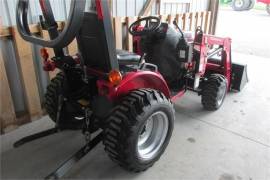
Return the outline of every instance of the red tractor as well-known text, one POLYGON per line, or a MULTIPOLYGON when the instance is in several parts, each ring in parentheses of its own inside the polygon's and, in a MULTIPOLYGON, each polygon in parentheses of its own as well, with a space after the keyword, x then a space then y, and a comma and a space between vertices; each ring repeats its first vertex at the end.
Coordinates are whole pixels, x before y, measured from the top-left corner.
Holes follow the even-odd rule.
POLYGON ((107 2, 102 0, 92 0, 90 8, 86 8, 85 0, 71 0, 70 15, 62 32, 58 32, 56 23, 49 0, 39 0, 43 15, 40 19, 42 27, 49 32, 50 40, 46 40, 31 34, 27 20, 29 0, 19 0, 17 7, 17 26, 21 36, 25 40, 46 47, 54 48, 55 57, 49 58, 46 49, 42 49, 41 54, 44 59, 44 69, 48 71, 58 68, 62 71, 52 80, 47 89, 45 96, 44 106, 50 117, 56 124, 55 128, 26 137, 13 144, 17 147, 27 142, 67 129, 73 129, 82 130, 87 144, 46 178, 56 179, 60 177, 102 140, 106 151, 111 159, 129 171, 140 172, 150 167, 158 160, 165 150, 170 140, 174 126, 175 114, 172 102, 178 99, 188 90, 194 91, 201 95, 203 107, 207 110, 216 110, 220 108, 227 94, 231 89, 240 91, 246 82, 246 66, 231 63, 231 39, 205 35, 199 27, 196 31, 194 41, 189 42, 185 39, 185 35, 174 21, 174 25, 162 23, 160 19, 154 16, 145 17, 133 23, 128 30, 137 38, 141 55, 121 50, 116 50, 111 23, 111 17, 107 2), (73 56, 66 54, 63 49, 72 42, 75 37, 78 44, 78 53, 73 56))
MULTIPOLYGON (((233 9, 233 10, 238 11, 242 11, 249 10, 253 8, 256 2, 256 0, 232 0, 231 4, 233 9)), ((266 10, 269 15, 270 15, 270 0, 257 0, 257 2, 262 3, 266 5, 266 10)))

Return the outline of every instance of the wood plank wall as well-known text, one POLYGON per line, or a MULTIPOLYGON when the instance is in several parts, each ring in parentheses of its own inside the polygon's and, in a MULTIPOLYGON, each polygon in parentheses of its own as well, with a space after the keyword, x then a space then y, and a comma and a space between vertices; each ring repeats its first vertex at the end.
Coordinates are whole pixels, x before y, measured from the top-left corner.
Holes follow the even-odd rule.
MULTIPOLYGON (((7 38, 13 40, 16 48, 15 49, 20 68, 27 105, 27 112, 25 112, 25 116, 30 117, 28 121, 35 120, 43 115, 42 104, 38 88, 38 84, 35 69, 33 55, 33 49, 31 48, 31 44, 21 39, 17 30, 16 27, 0 27, 0 38, 3 39, 7 38)), ((0 121, 1 125, 0 129, 2 133, 6 132, 20 124, 18 118, 15 113, 7 75, 6 73, 4 60, 0 50, 0 79, 1 83, 0 88, 0 98, 1 102, 0 107, 0 121)), ((197 26, 201 26, 205 33, 209 33, 211 29, 210 19, 211 19, 211 11, 203 11, 205 12, 200 12, 166 15, 161 15, 160 18, 164 21, 171 23, 175 19, 183 30, 188 31, 194 31, 197 26)), ((123 48, 129 51, 133 50, 132 35, 123 33, 128 31, 127 30, 130 24, 141 17, 113 17, 113 24, 116 46, 119 49, 123 48)), ((30 27, 31 32, 38 34, 46 38, 48 37, 47 32, 42 31, 38 24, 32 24, 30 27)), ((77 49, 76 42, 75 40, 68 46, 68 50, 71 55, 76 53, 77 49)), ((55 72, 50 74, 50 78, 55 77, 55 72)), ((60 30, 62 27, 63 22, 60 22, 60 30)), ((53 56, 52 50, 50 50, 50 55, 53 56)))

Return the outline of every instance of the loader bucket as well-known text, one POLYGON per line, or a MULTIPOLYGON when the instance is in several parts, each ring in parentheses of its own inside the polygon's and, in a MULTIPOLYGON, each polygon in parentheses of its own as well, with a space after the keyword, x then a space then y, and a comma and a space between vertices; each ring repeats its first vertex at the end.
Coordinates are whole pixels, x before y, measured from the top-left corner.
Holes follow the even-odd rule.
POLYGON ((246 64, 232 63, 232 76, 231 85, 231 89, 237 91, 241 91, 244 87, 248 81, 247 69, 247 65, 246 64))

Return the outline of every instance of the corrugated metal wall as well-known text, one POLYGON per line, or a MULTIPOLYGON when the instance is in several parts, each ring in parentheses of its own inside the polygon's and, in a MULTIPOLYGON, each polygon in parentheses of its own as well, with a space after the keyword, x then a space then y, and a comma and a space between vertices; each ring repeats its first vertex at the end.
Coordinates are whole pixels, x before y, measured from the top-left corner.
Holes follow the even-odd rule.
MULTIPOLYGON (((187 12, 187 9, 185 4, 183 3, 190 3, 190 6, 189 11, 191 12, 200 11, 204 11, 208 9, 208 7, 210 0, 160 0, 160 13, 163 14, 174 14, 187 12)), ((113 16, 134 16, 138 15, 147 0, 113 0, 112 11, 113 16)), ((152 7, 151 14, 158 14, 157 3, 154 3, 152 7)))
POLYGON ((209 4, 210 0, 161 0, 161 4, 160 13, 163 14, 176 14, 180 13, 189 12, 204 11, 208 9, 209 4), (190 2, 190 6, 186 4, 190 2), (188 6, 190 7, 187 7, 188 6))
MULTIPOLYGON (((190 10, 191 12, 198 11, 203 11, 207 10, 208 6, 210 0, 161 0, 161 11, 160 9, 161 14, 174 14, 183 12, 187 9, 183 9, 183 3, 191 3, 190 10)), ((112 0, 112 12, 113 16, 136 16, 140 12, 144 5, 147 0, 112 0)), ((15 25, 15 9, 17 0, 0 0, 0 15, 2 18, 3 24, 4 26, 15 25)), ((53 11, 57 20, 61 21, 65 20, 68 14, 69 7, 70 3, 70 0, 51 0, 52 4, 53 11)), ((41 13, 39 5, 38 0, 30 0, 30 11, 29 22, 35 23, 38 22, 38 17, 41 13)), ((157 7, 155 2, 152 8, 152 14, 157 14, 157 7)), ((90 0, 87 0, 88 4, 90 4, 90 0)))
MULTIPOLYGON (((0 39, 0 46, 2 50, 5 61, 5 64, 7 72, 8 80, 10 84, 11 92, 15 108, 17 114, 26 110, 24 94, 23 90, 23 86, 21 82, 21 73, 18 67, 17 54, 15 54, 13 41, 10 39, 0 39)), ((210 0, 161 0, 160 11, 161 14, 173 14, 186 12, 187 8, 182 4, 179 3, 191 3, 188 11, 204 11, 208 9, 208 5, 210 0)), ((136 16, 141 10, 145 4, 146 0, 112 0, 112 12, 113 16, 136 16)), ((17 0, 0 0, 0 15, 2 22, 4 26, 11 26, 15 25, 15 12, 17 0)), ((38 55, 40 47, 33 45, 32 47, 35 51, 34 57, 36 69, 36 73, 39 83, 39 88, 40 94, 44 94, 47 85, 49 81, 48 74, 42 70, 41 60, 38 55)), ((51 0, 51 2, 55 17, 57 21, 63 21, 67 18, 70 4, 70 0, 51 0)), ((30 4, 29 23, 37 23, 41 12, 39 5, 38 0, 30 0, 30 4)), ((154 3, 151 13, 156 15, 159 11, 157 5, 154 3)), ((88 8, 91 0, 87 0, 88 8)))

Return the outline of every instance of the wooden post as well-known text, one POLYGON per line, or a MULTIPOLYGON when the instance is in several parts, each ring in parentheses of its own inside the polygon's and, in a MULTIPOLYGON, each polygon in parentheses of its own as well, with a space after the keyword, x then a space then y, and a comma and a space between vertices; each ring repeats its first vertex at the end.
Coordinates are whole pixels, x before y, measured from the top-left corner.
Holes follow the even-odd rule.
POLYGON ((120 17, 115 17, 113 23, 114 21, 114 28, 115 36, 116 48, 118 49, 122 49, 123 45, 122 47, 122 18, 120 17))
POLYGON ((193 13, 189 13, 189 31, 192 31, 193 19, 194 16, 193 13))
MULTIPOLYGON (((133 52, 133 37, 128 31, 127 35, 127 39, 126 37, 127 41, 127 46, 126 46, 128 51, 133 52)), ((134 18, 132 17, 127 17, 126 20, 126 25, 127 29, 128 29, 130 25, 134 22, 134 18)))
POLYGON ((198 27, 199 18, 199 14, 200 13, 196 12, 195 17, 195 27, 194 25, 195 29, 198 27))
POLYGON ((17 50, 18 60, 21 69, 21 73, 25 91, 27 102, 28 111, 31 117, 31 120, 41 117, 42 113, 41 105, 38 88, 36 75, 35 72, 32 53, 32 49, 30 43, 27 42, 23 40, 19 34, 18 30, 16 28, 12 28, 12 34, 14 38, 15 44, 15 49, 17 50))
POLYGON ((200 19, 201 17, 200 21, 200 25, 203 30, 204 24, 204 23, 206 12, 201 12, 200 15, 200 19))
POLYGON ((208 33, 214 35, 216 30, 216 26, 218 18, 219 2, 219 0, 211 0, 209 6, 209 11, 211 11, 210 27, 210 32, 208 33))
POLYGON ((184 13, 182 17, 182 29, 185 30, 186 30, 186 13, 184 13))
POLYGON ((2 52, 0 50, 0 83, 1 81, 0 90, 0 126, 1 134, 5 132, 3 131, 8 131, 15 128, 17 126, 13 126, 16 124, 16 117, 13 103, 11 93, 10 88, 7 77, 5 68, 4 61, 2 56, 2 52))
POLYGON ((161 11, 160 7, 161 9, 161 0, 156 0, 156 13, 157 15, 161 15, 160 12, 161 14, 160 10, 161 11))
POLYGON ((209 34, 210 30, 209 24, 209 20, 211 17, 211 13, 209 10, 206 14, 204 24, 204 32, 208 34, 209 34))

